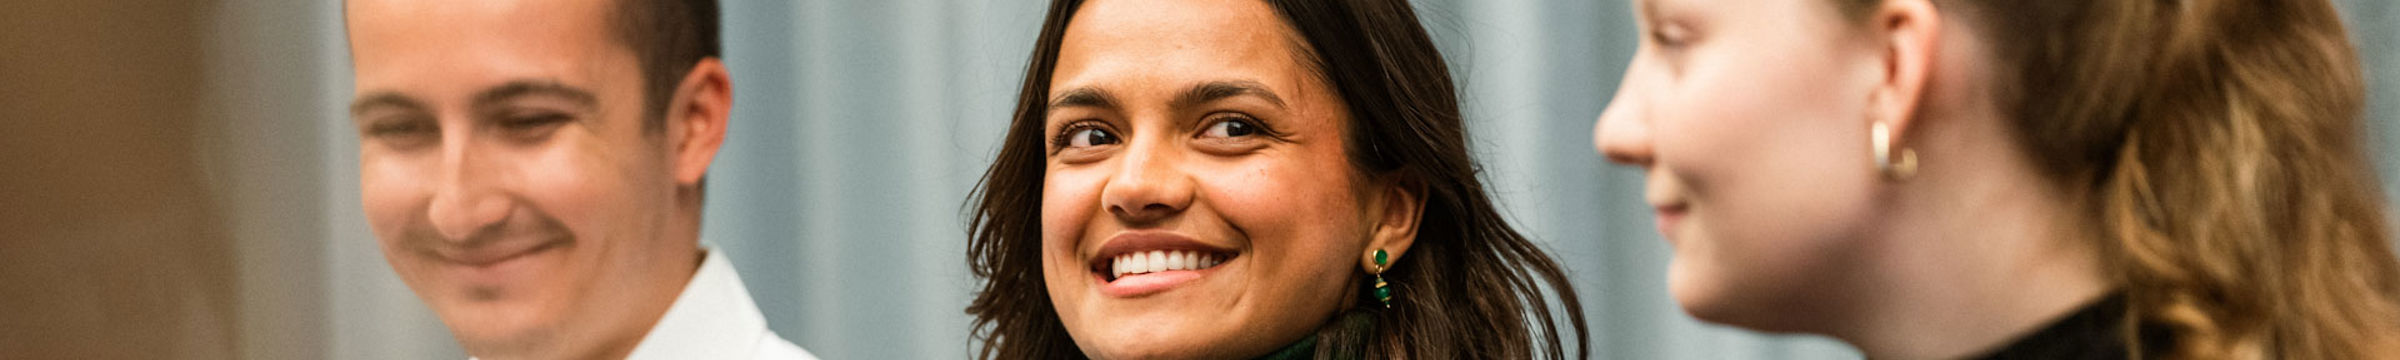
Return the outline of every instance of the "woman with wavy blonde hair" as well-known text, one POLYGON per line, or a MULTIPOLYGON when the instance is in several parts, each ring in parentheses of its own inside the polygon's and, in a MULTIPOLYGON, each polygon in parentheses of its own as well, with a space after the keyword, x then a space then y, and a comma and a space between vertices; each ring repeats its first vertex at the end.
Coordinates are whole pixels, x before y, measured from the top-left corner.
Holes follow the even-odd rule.
POLYGON ((2363 149, 2363 78, 2334 6, 2322 0, 2098 0, 2084 1, 1947 0, 1728 1, 1636 0, 1645 39, 1595 132, 1599 149, 1614 161, 1644 168, 1660 229, 1677 250, 1670 267, 1670 291, 1686 311, 1704 320, 1765 331, 1818 333, 1841 339, 1875 358, 2099 358, 2352 359, 2400 357, 2400 271, 2391 248, 2385 207, 2363 149))

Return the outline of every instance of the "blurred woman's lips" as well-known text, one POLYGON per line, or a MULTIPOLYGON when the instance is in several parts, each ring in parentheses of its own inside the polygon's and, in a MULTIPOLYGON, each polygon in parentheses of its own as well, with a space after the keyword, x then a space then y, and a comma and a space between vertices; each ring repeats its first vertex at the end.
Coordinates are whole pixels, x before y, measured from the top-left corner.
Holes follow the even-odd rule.
POLYGON ((1100 290, 1107 296, 1122 298, 1145 296, 1165 291, 1201 278, 1237 257, 1236 251, 1198 241, 1184 235, 1163 231, 1130 231, 1117 234, 1105 241, 1090 260, 1093 275, 1102 285, 1100 290))
POLYGON ((1644 194, 1645 202, 1651 206, 1655 214, 1655 226, 1662 238, 1671 248, 1675 243, 1676 231, 1689 209, 1689 204, 1680 184, 1670 172, 1657 168, 1652 168, 1646 175, 1644 194))
POLYGON ((1655 219, 1655 226, 1665 240, 1672 246, 1675 236, 1675 230, 1683 219, 1688 210, 1688 204, 1679 201, 1662 204, 1654 204, 1653 209, 1656 214, 1655 219))

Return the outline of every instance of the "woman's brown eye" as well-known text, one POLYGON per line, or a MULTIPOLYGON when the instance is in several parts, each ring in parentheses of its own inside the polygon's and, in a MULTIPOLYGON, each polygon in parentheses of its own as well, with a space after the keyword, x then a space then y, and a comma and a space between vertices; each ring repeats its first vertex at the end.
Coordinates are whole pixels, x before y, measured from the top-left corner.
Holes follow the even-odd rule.
POLYGON ((1259 133, 1258 129, 1256 125, 1245 120, 1233 119, 1225 119, 1217 122, 1209 126, 1204 133, 1205 137, 1225 138, 1240 137, 1254 135, 1259 133))
POLYGON ((1094 120, 1083 120, 1064 125, 1060 130, 1048 139, 1048 143, 1053 151, 1117 144, 1122 142, 1121 138, 1116 134, 1104 123, 1094 120))
POLYGON ((1115 144, 1120 141, 1115 135, 1101 129, 1088 127, 1074 130, 1068 134, 1068 138, 1067 147, 1083 147, 1115 144))

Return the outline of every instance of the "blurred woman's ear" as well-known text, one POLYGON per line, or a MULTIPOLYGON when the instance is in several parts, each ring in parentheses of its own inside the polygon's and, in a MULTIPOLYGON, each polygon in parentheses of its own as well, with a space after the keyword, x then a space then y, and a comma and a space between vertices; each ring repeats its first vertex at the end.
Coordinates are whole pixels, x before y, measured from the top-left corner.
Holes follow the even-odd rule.
POLYGON ((1932 68, 1939 55, 1935 51, 1943 34, 1943 20, 1931 0, 1894 0, 1882 2, 1869 14, 1864 28, 1876 50, 1879 69, 1873 90, 1867 100, 1866 121, 1886 123, 1895 143, 1905 144, 1926 91, 1932 68))

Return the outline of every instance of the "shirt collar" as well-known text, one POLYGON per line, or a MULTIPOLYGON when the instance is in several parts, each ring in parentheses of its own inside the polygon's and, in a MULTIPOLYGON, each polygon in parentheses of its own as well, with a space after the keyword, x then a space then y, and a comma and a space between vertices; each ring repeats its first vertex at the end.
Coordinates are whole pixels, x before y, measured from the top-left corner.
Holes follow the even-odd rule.
POLYGON ((705 259, 671 307, 630 354, 627 359, 690 359, 713 358, 720 359, 745 358, 755 349, 764 336, 771 336, 763 315, 751 298, 731 263, 718 251, 704 248, 705 259))

